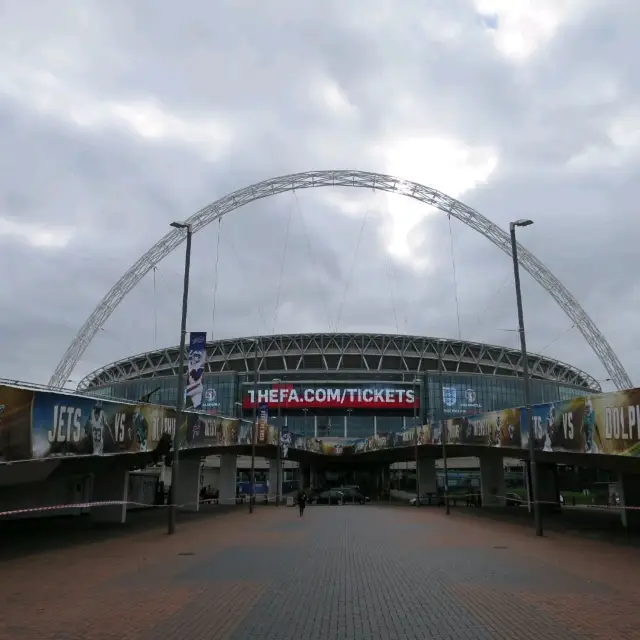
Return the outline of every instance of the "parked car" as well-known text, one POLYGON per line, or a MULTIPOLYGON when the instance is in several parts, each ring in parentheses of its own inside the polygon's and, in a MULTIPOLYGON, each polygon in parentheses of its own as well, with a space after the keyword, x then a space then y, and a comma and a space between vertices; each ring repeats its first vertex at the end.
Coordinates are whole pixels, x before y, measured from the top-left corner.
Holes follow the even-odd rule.
POLYGON ((344 499, 346 503, 350 503, 365 504, 371 499, 363 495, 360 491, 350 487, 341 487, 337 490, 344 494, 344 499))
MULTIPOLYGON (((437 502, 436 494, 433 492, 429 493, 424 493, 419 496, 419 506, 426 506, 435 505, 437 502)), ((411 506, 416 506, 417 501, 416 496, 408 500, 411 506)))
POLYGON ((324 504, 333 505, 331 504, 342 505, 345 503, 345 495, 342 491, 336 490, 329 490, 321 493, 314 498, 313 503, 319 505, 324 504))
POLYGON ((507 493, 505 497, 506 501, 505 502, 506 506, 519 506, 527 502, 521 498, 518 494, 514 493, 507 493))

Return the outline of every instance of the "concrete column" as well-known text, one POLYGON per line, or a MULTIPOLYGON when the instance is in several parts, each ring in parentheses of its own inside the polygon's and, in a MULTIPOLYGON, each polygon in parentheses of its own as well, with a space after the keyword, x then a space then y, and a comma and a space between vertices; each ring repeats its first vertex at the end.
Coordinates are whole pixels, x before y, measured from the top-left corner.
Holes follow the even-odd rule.
POLYGON ((640 531, 640 475, 634 474, 620 473, 618 483, 620 497, 621 515, 622 524, 626 528, 633 531, 640 531))
POLYGON ((437 480, 435 459, 427 459, 418 459, 418 468, 419 486, 418 490, 420 495, 427 493, 436 493, 437 489, 437 480))
POLYGON ((319 480, 318 471, 316 465, 312 464, 311 466, 310 464, 310 485, 313 489, 317 489, 319 485, 319 480))
POLYGON ((310 487, 312 479, 311 469, 310 465, 303 465, 302 470, 301 477, 302 475, 301 488, 306 489, 310 487))
POLYGON ((185 459, 180 459, 178 467, 178 481, 177 490, 171 493, 175 504, 179 505, 181 511, 199 512, 200 469, 200 458, 187 458, 185 459))
POLYGON ((282 498, 282 492, 283 472, 281 469, 278 486, 278 459, 269 459, 269 475, 268 473, 269 489, 270 499, 275 500, 277 494, 282 498))
POLYGON ((106 523, 125 523, 126 519, 129 481, 129 470, 114 466, 114 468, 100 472, 94 475, 92 481, 92 502, 115 502, 119 504, 91 507, 90 514, 92 521, 106 523))
POLYGON ((481 490, 482 506, 503 506, 507 503, 505 499, 506 489, 503 461, 502 457, 491 455, 485 455, 480 457, 480 470, 481 490))
POLYGON ((234 504, 236 499, 237 459, 236 454, 230 453, 224 453, 220 455, 220 465, 219 498, 221 504, 234 504))
POLYGON ((560 503, 557 472, 557 466, 552 463, 536 463, 537 487, 537 498, 540 503, 540 507, 542 511, 556 511, 560 509, 560 503))

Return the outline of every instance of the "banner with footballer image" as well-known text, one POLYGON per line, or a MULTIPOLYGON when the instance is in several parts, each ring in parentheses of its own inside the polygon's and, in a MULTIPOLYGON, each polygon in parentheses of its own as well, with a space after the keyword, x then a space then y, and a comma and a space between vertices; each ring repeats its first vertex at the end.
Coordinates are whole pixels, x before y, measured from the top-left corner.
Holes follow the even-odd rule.
POLYGON ((232 446, 238 443, 239 427, 240 419, 226 418, 218 416, 213 416, 208 414, 187 412, 184 416, 186 421, 185 442, 180 446, 186 448, 193 448, 215 446, 232 446))
MULTIPOLYGON (((533 429, 534 445, 536 449, 545 451, 586 452, 585 441, 582 427, 585 408, 585 397, 577 397, 572 399, 560 402, 534 405, 531 411, 531 418, 533 429)), ((522 448, 529 448, 529 423, 526 409, 521 407, 521 414, 522 448)))
MULTIPOLYGON (((173 435, 177 426, 175 409, 157 405, 129 403, 69 393, 34 390, 2 385, 0 389, 0 462, 69 455, 107 455, 153 451, 164 433, 173 435)), ((560 402, 534 405, 531 415, 536 449, 547 451, 640 456, 640 388, 624 391, 575 398, 560 402)), ((529 435, 526 411, 521 407, 474 415, 446 419, 447 444, 485 447, 527 448, 529 435)), ((349 455, 402 447, 442 444, 440 421, 396 432, 378 433, 365 438, 309 437, 290 432, 287 447, 332 456, 349 455)), ((250 422, 186 410, 178 427, 181 448, 202 448, 212 446, 250 445, 253 426, 250 422)), ((282 446, 277 428, 268 424, 268 406, 263 406, 255 426, 256 444, 262 446, 282 446)))
POLYGON ((256 433, 256 445, 266 445, 268 442, 268 406, 266 403, 262 403, 259 408, 258 419, 256 433))
POLYGON ((323 438, 320 440, 321 448, 321 453, 328 456, 340 456, 351 455, 354 453, 356 440, 352 439, 335 437, 336 438, 323 438))
MULTIPOLYGON (((79 395, 40 391, 30 392, 33 396, 29 422, 25 423, 23 430, 31 440, 30 453, 24 457, 40 458, 71 455, 104 455, 152 451, 166 432, 173 437, 176 427, 176 414, 174 409, 158 405, 126 403, 87 397, 79 395)), ((212 446, 234 446, 237 442, 238 420, 184 411, 179 429, 180 448, 192 448, 212 446)))
POLYGON ((25 460, 31 458, 31 416, 35 393, 31 390, 0 385, 0 462, 9 462, 19 460, 25 460))
POLYGON ((34 391, 31 426, 32 454, 34 458, 73 455, 99 455, 146 451, 148 446, 149 421, 151 405, 139 405, 113 402, 75 395, 49 392, 34 391))
POLYGON ((640 388, 585 397, 585 406, 582 424, 582 433, 584 450, 588 453, 615 454, 636 457, 640 457, 640 388))
POLYGON ((206 332, 191 332, 190 337, 188 353, 188 365, 187 380, 185 390, 185 408, 188 410, 196 410, 201 408, 203 403, 204 385, 204 368, 206 356, 206 332))

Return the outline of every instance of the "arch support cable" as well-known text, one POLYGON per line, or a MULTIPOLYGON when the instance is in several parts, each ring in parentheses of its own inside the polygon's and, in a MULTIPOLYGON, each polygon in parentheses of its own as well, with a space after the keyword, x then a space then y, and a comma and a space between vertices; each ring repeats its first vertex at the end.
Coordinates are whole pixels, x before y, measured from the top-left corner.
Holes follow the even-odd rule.
MULTIPOLYGON (((427 186, 388 175, 352 170, 322 170, 293 174, 274 178, 240 189, 217 200, 185 220, 195 232, 228 213, 254 201, 288 191, 332 186, 373 189, 405 196, 432 206, 454 217, 484 236, 507 255, 511 255, 510 235, 478 212, 455 199, 427 186)), ((75 366, 96 334, 124 298, 152 268, 184 241, 185 235, 178 229, 169 232, 135 262, 113 286, 83 324, 63 356, 50 379, 50 385, 60 389, 70 376, 75 366)), ((629 388, 633 386, 630 378, 609 343, 576 299, 539 259, 519 244, 518 251, 520 264, 553 298, 578 328, 603 365, 618 389, 629 388)))

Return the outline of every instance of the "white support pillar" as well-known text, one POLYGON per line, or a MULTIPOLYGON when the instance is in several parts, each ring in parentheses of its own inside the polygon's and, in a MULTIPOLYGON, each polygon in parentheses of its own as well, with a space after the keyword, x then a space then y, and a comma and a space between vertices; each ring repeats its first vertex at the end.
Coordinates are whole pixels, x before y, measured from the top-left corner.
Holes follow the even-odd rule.
POLYGON ((113 502, 117 504, 91 507, 90 516, 94 522, 111 523, 125 523, 126 519, 129 481, 129 470, 114 466, 114 468, 102 471, 94 475, 92 481, 92 502, 113 502))
POLYGON ((225 504, 234 504, 236 498, 237 476, 237 458, 236 454, 230 453, 224 453, 220 455, 220 464, 219 497, 220 503, 225 504))
POLYGON ((318 478, 318 474, 316 466, 312 463, 310 466, 310 485, 313 489, 317 489, 319 486, 318 478))
POLYGON ((435 459, 418 459, 419 494, 421 495, 430 493, 435 494, 437 491, 437 480, 435 459))
POLYGON ((482 506, 504 506, 506 503, 505 497, 506 489, 503 460, 501 456, 491 455, 485 455, 480 457, 480 472, 481 488, 482 506))
POLYGON ((317 438, 318 436, 318 424, 317 415, 314 414, 314 438, 317 438))
POLYGON ((541 509, 545 511, 555 511, 560 509, 560 499, 557 478, 557 466, 552 463, 536 464, 537 488, 537 498, 540 503, 541 509))
POLYGON ((375 414, 373 417, 373 432, 374 436, 377 435, 377 417, 375 414))
POLYGON ((281 470, 278 476, 278 459, 269 459, 269 471, 268 478, 270 499, 275 500, 276 496, 279 496, 281 503, 282 493, 283 471, 281 470))
POLYGON ((180 507, 180 511, 199 512, 200 469, 200 458, 192 458, 180 459, 178 467, 178 482, 177 491, 171 493, 175 503, 180 507))
POLYGON ((348 418, 346 414, 343 418, 343 437, 346 439, 348 436, 348 418))
POLYGON ((635 531, 640 530, 640 475, 624 473, 618 474, 618 491, 620 496, 621 518, 623 526, 628 529, 635 531))

